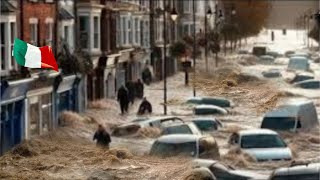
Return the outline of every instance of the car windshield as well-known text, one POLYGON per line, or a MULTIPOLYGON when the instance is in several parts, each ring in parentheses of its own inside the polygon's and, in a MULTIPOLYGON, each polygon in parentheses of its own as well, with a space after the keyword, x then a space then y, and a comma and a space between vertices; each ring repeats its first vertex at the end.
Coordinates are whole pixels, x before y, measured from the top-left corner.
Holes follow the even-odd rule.
POLYGON ((250 148, 271 148, 286 147, 286 145, 281 138, 277 135, 246 135, 241 137, 241 148, 247 149, 250 148))
POLYGON ((202 120, 200 121, 193 121, 198 128, 202 131, 217 130, 217 123, 213 122, 215 121, 210 121, 202 120))
POLYGON ((151 150, 150 154, 153 155, 161 156, 166 157, 180 155, 184 155, 194 157, 196 157, 197 153, 196 142, 175 143, 171 143, 155 142, 152 147, 151 150))
POLYGON ((164 135, 169 134, 192 134, 192 132, 189 127, 188 125, 180 125, 182 126, 178 126, 166 127, 163 132, 164 135))
MULTIPOLYGON (((262 128, 272 129, 283 130, 287 130, 294 129, 295 125, 296 118, 292 117, 265 117, 263 120, 261 127, 262 128)), ((298 124, 299 126, 299 123, 298 124)))

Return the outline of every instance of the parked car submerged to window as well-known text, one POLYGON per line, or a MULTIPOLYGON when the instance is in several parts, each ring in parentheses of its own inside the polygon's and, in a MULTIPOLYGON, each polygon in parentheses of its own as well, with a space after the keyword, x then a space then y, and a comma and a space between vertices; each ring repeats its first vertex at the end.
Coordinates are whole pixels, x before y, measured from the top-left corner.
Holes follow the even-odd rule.
POLYGON ((222 123, 218 120, 215 118, 210 118, 204 117, 202 118, 197 118, 192 120, 193 123, 197 126, 199 130, 204 131, 215 131, 219 129, 221 126, 222 128, 222 123))
POLYGON ((240 148, 247 153, 254 157, 258 161, 281 160, 292 160, 292 153, 290 149, 277 133, 274 131, 266 129, 255 129, 253 130, 243 130, 232 134, 229 140, 229 144, 236 146, 240 148))
POLYGON ((185 124, 171 125, 164 128, 163 127, 162 135, 177 134, 188 134, 201 135, 201 132, 194 123, 187 123, 189 124, 185 124))
POLYGON ((114 129, 112 133, 113 136, 122 136, 131 135, 137 132, 140 128, 149 127, 153 127, 161 129, 171 124, 183 124, 184 122, 181 118, 174 116, 164 116, 162 117, 153 117, 147 118, 144 120, 140 120, 133 122, 127 123, 119 126, 114 129))
POLYGON ((198 158, 219 159, 220 155, 218 145, 216 141, 213 137, 209 136, 190 135, 184 134, 177 134, 173 135, 164 135, 159 138, 154 142, 150 151, 150 155, 153 155, 163 157, 169 157, 181 155, 191 157, 198 158))
POLYGON ((312 164, 299 165, 288 167, 284 167, 276 169, 271 175, 269 179, 270 180, 319 180, 320 178, 320 163, 310 163, 312 164))

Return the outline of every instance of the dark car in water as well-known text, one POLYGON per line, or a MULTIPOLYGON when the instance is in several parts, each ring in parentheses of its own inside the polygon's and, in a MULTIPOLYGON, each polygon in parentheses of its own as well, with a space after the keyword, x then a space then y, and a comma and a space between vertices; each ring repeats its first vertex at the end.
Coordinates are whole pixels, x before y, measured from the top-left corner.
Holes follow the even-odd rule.
POLYGON ((300 100, 302 101, 292 102, 281 106, 276 109, 266 113, 262 121, 261 128, 286 131, 290 130, 291 131, 295 131, 298 129, 306 130, 310 129, 319 125, 319 123, 316 109, 314 103, 311 101, 304 101, 300 100))

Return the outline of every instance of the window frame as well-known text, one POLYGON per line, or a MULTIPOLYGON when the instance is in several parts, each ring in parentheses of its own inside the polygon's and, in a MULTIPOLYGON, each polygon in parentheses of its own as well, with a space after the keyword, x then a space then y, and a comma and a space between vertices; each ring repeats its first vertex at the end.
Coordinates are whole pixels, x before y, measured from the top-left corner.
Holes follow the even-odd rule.
POLYGON ((92 49, 99 49, 100 47, 100 17, 98 16, 93 16, 92 21, 93 28, 92 39, 92 49))
POLYGON ((90 47, 90 16, 88 15, 80 15, 78 16, 79 20, 78 26, 79 30, 79 35, 80 47, 85 50, 88 50, 90 47), (82 18, 86 19, 86 23, 84 24, 84 28, 82 31, 80 20, 82 18), (87 43, 83 43, 81 42, 85 40, 82 40, 81 35, 82 33, 86 33, 86 38, 85 42, 87 43), (83 46, 84 45, 86 46, 83 46))
POLYGON ((31 22, 30 24, 29 22, 30 28, 30 44, 34 45, 35 46, 39 45, 38 44, 38 23, 36 22, 31 22))

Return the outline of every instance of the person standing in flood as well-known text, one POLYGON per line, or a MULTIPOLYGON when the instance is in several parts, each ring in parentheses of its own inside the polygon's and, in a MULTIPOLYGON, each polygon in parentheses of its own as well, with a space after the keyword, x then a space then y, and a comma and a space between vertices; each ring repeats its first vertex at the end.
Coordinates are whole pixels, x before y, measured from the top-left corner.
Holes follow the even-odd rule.
POLYGON ((142 79, 145 84, 150 85, 150 84, 152 80, 152 74, 149 68, 150 67, 145 67, 142 73, 142 79))
POLYGON ((126 88, 128 89, 128 99, 130 103, 131 101, 131 104, 134 104, 135 94, 135 90, 134 83, 132 81, 128 81, 126 84, 126 88))
POLYGON ((97 140, 96 144, 101 147, 109 149, 109 145, 111 142, 111 138, 109 134, 101 124, 100 125, 99 123, 98 128, 94 135, 93 140, 93 141, 97 140))
POLYGON ((128 92, 124 85, 123 85, 119 88, 118 92, 117 97, 118 102, 120 103, 120 107, 122 115, 126 112, 128 112, 128 105, 129 103, 128 92))
POLYGON ((150 102, 145 98, 147 97, 144 97, 142 102, 141 103, 138 111, 138 115, 143 115, 147 113, 152 113, 152 106, 150 102))
POLYGON ((136 94, 138 98, 142 99, 144 95, 144 86, 140 79, 138 79, 138 81, 136 83, 136 94))

